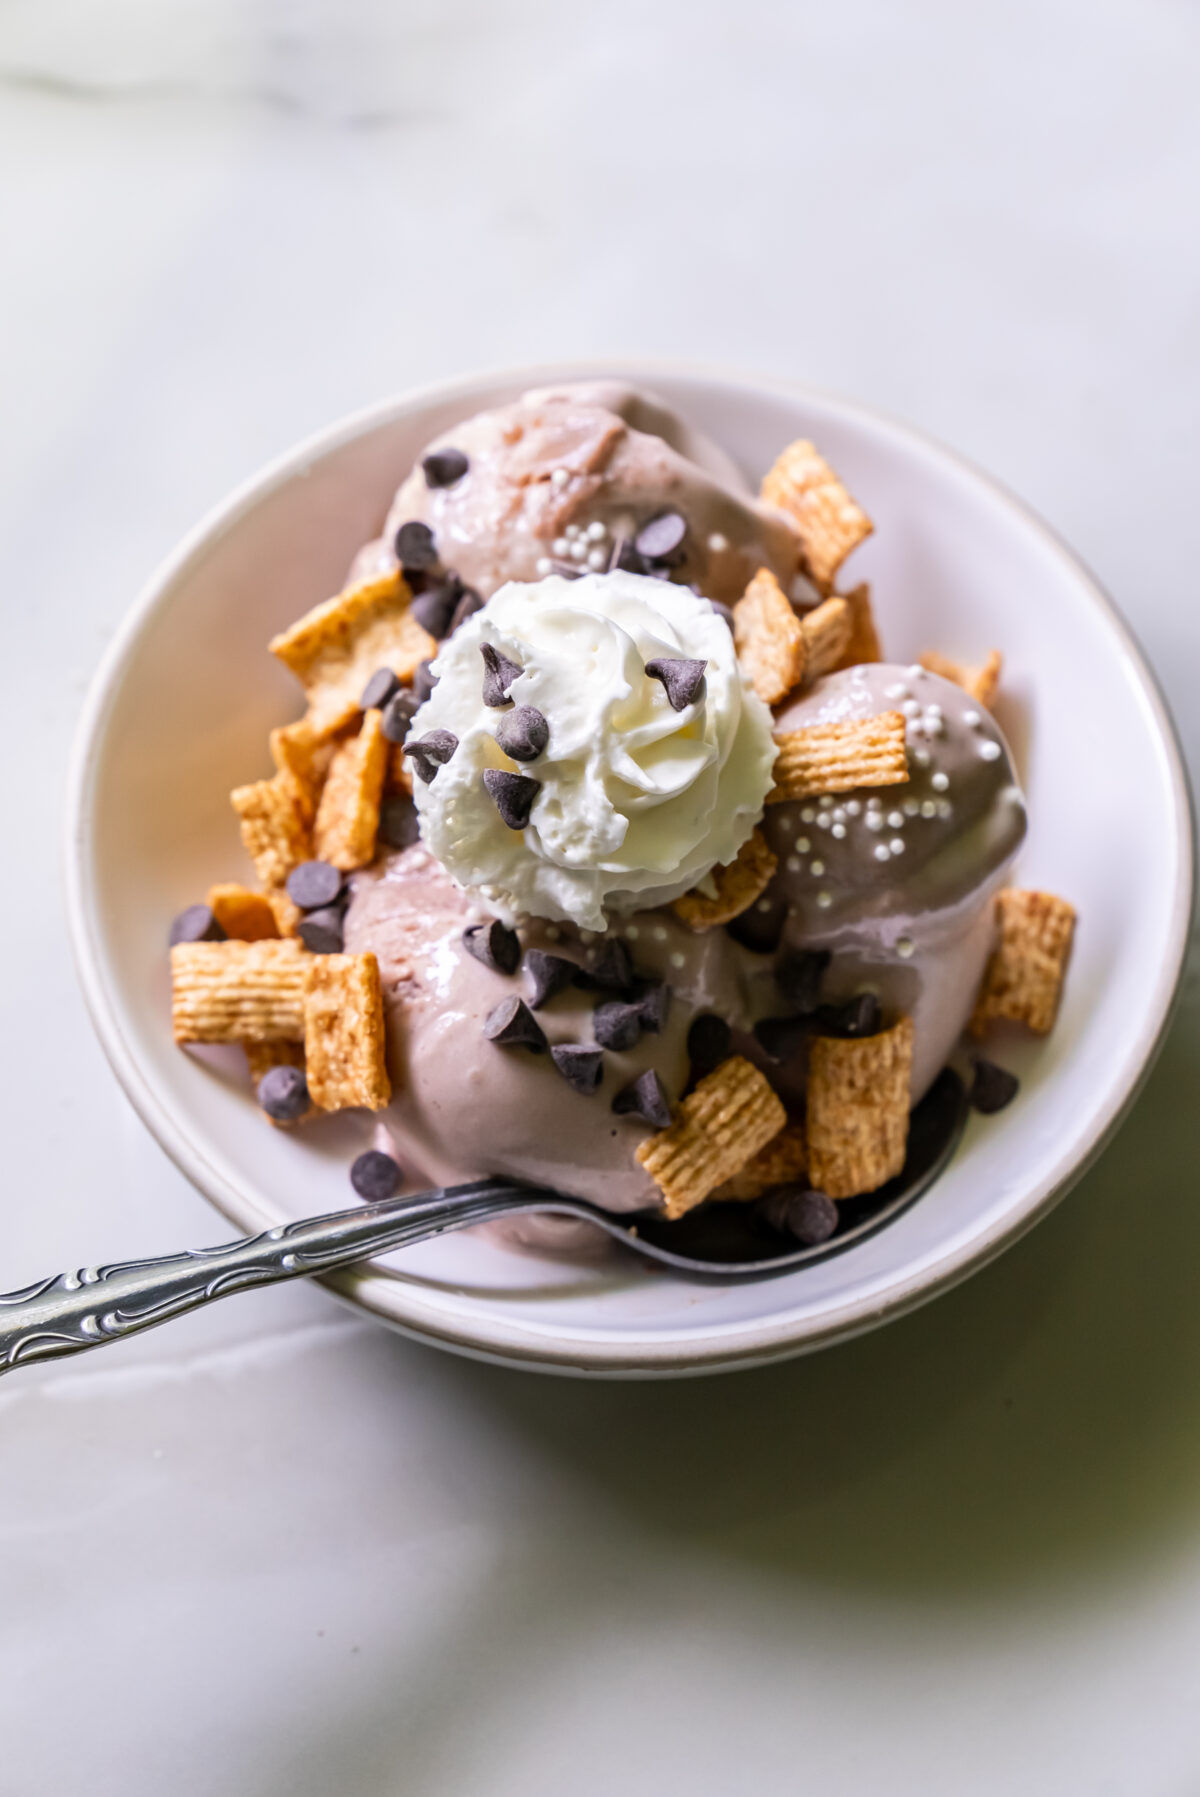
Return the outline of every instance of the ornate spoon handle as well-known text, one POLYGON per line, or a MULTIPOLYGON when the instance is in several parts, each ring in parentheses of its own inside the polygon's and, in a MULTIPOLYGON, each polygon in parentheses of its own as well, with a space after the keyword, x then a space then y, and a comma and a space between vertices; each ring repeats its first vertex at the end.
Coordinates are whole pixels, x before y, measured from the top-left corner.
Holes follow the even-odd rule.
POLYGON ((0 1295, 0 1374, 30 1362, 75 1354, 155 1326, 236 1291, 331 1270, 456 1229, 511 1212, 554 1209, 590 1216, 590 1208, 545 1192, 492 1180, 369 1204, 281 1226, 214 1248, 61 1273, 16 1292, 0 1295))

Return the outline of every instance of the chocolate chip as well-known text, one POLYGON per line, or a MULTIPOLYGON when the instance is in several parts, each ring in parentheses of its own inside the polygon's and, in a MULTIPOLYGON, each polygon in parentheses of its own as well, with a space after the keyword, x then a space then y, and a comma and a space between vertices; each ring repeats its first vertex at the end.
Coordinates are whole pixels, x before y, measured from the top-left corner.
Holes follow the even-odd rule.
POLYGON ((517 934, 496 918, 488 922, 469 926, 463 933, 463 945, 473 957, 494 971, 507 975, 515 974, 521 959, 521 945, 517 934))
POLYGON ((576 964, 568 959, 537 949, 530 949, 525 957, 525 967, 532 981, 531 1009, 540 1009, 551 998, 570 984, 578 971, 576 964))
POLYGON ((412 690, 420 704, 430 697, 439 681, 432 673, 432 660, 425 660, 419 664, 413 675, 412 690))
POLYGON ((430 452, 422 460, 422 466, 427 486, 431 489, 445 488, 455 484, 468 472, 469 460, 465 453, 453 446, 430 452))
POLYGON ((774 1017, 761 1020, 754 1025, 753 1033, 766 1054, 772 1059, 781 1063, 789 1062, 808 1040, 810 1029, 809 1019, 802 1017, 774 1017))
POLYGON ((467 619, 483 609, 485 602, 479 592, 469 587, 463 587, 450 620, 447 635, 452 637, 467 619))
POLYGON ((412 600, 411 613, 424 630, 440 641, 450 634, 451 621, 462 593, 462 587, 456 576, 448 575, 443 579, 427 584, 424 590, 412 600))
POLYGON ((360 700, 360 706, 364 711, 372 709, 384 709, 388 703, 400 689, 400 682, 392 670, 386 667, 380 667, 371 677, 363 690, 360 700))
POLYGON ((511 996, 502 1001, 490 1012, 483 1026, 483 1033, 486 1039, 504 1047, 524 1047, 536 1052, 543 1052, 547 1045, 544 1033, 527 1005, 519 997, 511 996))
POLYGON ((657 1129, 667 1128, 671 1121, 671 1107, 658 1073, 651 1069, 644 1072, 617 1093, 612 1101, 612 1111, 618 1115, 638 1115, 657 1129))
POLYGON ((687 1049, 693 1074, 702 1077, 712 1071, 730 1056, 732 1044, 732 1031, 727 1021, 715 1013, 703 1013, 695 1017, 688 1030, 687 1049))
POLYGON ((331 906, 308 912, 297 925, 297 933, 306 947, 315 954, 332 954, 341 953, 344 945, 343 932, 343 914, 338 908, 331 906))
POLYGON ((713 600, 710 603, 712 611, 717 614, 732 632, 734 628, 734 619, 732 609, 724 603, 713 600))
POLYGON ((835 1235, 839 1220, 837 1205, 826 1194, 792 1185, 779 1187, 764 1195, 758 1206, 760 1213, 771 1227, 783 1233, 790 1234, 805 1246, 815 1246, 835 1235))
POLYGON ((634 540, 636 549, 643 558, 650 561, 662 561, 674 555, 682 543, 687 531, 687 522, 679 512, 668 511, 658 515, 641 528, 634 540))
POLYGON ((969 1095, 969 1104, 978 1112, 985 1115, 994 1114, 1007 1106, 1017 1094, 1019 1083, 1017 1076, 995 1064, 983 1059, 977 1059, 973 1061, 974 1075, 969 1095))
POLYGON ((680 711, 703 698, 706 690, 706 661, 687 658, 655 658, 645 664, 645 671, 650 677, 660 680, 664 687, 671 707, 676 711, 680 711))
POLYGON ((820 983, 831 959, 831 951, 785 949, 775 964, 774 971, 775 982, 781 994, 795 1012, 808 1013, 817 1009, 820 983))
POLYGON ((485 705, 491 708, 500 709, 512 703, 508 696, 509 689, 513 683, 524 671, 521 666, 513 662, 489 643, 482 643, 479 650, 485 666, 483 685, 483 700, 485 705))
POLYGON ((436 545, 433 533, 428 525, 419 521, 410 521, 400 525, 395 538, 395 554, 406 575, 410 571, 424 571, 436 565, 438 558, 436 545))
POLYGON ((419 818, 412 800, 404 793, 386 795, 381 801, 377 837, 386 847, 396 850, 404 850, 419 841, 419 818))
POLYGON ((541 788, 541 783, 532 777, 513 773, 506 770, 485 769, 483 775, 483 781, 505 825, 514 830, 523 830, 529 822, 532 805, 541 788))
POLYGON ((549 727, 544 715, 533 706, 517 706, 501 719, 494 733, 495 739, 501 749, 513 759, 524 762, 536 759, 546 748, 549 738, 549 727))
POLYGON ((226 933, 207 904, 195 904, 186 908, 175 917, 170 927, 168 940, 171 947, 182 943, 222 941, 226 939, 226 933))
POLYGON ((290 873, 286 882, 286 893, 301 910, 308 911, 333 905, 342 891, 344 875, 329 862, 317 859, 303 862, 290 873))
POLYGON ((669 1012, 671 997, 671 988, 662 980, 648 980, 638 983, 635 989, 635 1000, 642 1029, 650 1033, 659 1033, 664 1026, 669 1012))
POLYGON ((641 1021, 638 1005, 620 1000, 609 1000, 598 1005, 593 1014, 593 1031, 595 1039, 602 1047, 617 1051, 627 1050, 635 1045, 641 1033, 641 1021))
POLYGON ((371 1150, 357 1156, 350 1169, 350 1181, 357 1195, 370 1202, 383 1201, 395 1195, 402 1182, 402 1170, 393 1157, 381 1151, 371 1150))
POLYGON ((452 732, 442 729, 434 729, 419 739, 406 741, 405 754, 413 760, 416 773, 423 783, 428 784, 432 782, 439 768, 450 760, 458 747, 458 738, 452 732))
POLYGON ((773 953, 779 945, 787 915, 787 905, 781 900, 766 899, 756 902, 725 926, 728 935, 742 946, 760 954, 773 953))
POLYGON ((575 1044, 559 1044, 551 1047, 550 1053, 555 1066, 575 1091, 583 1095, 591 1095, 597 1090, 601 1082, 603 1071, 603 1053, 601 1049, 575 1044))
POLYGON ((415 692, 409 689, 400 688, 383 707, 381 725, 385 737, 391 742, 399 744, 405 742, 412 722, 420 703, 415 692))
POLYGON ((294 1122, 305 1116, 310 1107, 310 1097, 304 1073, 300 1068, 288 1065, 280 1065, 269 1069, 258 1083, 256 1095, 259 1105, 269 1117, 279 1122, 294 1122))
POLYGON ((617 937, 605 942, 589 956, 585 968, 575 970, 576 983, 585 989, 597 989, 616 992, 625 995, 631 991, 634 981, 633 967, 629 949, 625 942, 617 937))
POLYGON ((864 992, 837 1006, 822 1006, 817 1013, 818 1023, 823 1033, 844 1038, 856 1038, 874 1035, 881 1029, 882 1009, 878 998, 874 993, 864 992))

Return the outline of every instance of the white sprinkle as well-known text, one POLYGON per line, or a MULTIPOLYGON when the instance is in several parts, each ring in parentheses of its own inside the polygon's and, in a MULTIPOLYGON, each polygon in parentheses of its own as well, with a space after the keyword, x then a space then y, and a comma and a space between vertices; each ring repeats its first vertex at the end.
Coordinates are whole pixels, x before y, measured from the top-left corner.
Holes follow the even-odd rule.
POLYGON ((803 807, 800 814, 801 821, 807 824, 812 824, 815 820, 816 813, 812 807, 803 807))
POLYGON ((590 944, 596 940, 597 933, 586 929, 580 929, 580 940, 586 944, 590 944))
POLYGON ((885 689, 885 697, 895 700, 910 698, 910 690, 904 683, 895 683, 885 689))
POLYGON ((875 859, 881 862, 886 862, 890 857, 891 852, 887 844, 880 843, 875 847, 874 852, 875 859))
POLYGON ((925 714, 927 718, 932 717, 942 717, 942 707, 937 702, 931 702, 926 707, 925 714))
POLYGON ((639 935, 639 927, 635 924, 631 924, 626 927, 625 934, 627 940, 637 940, 639 935))
POLYGON ((941 716, 931 716, 927 714, 924 721, 924 730, 927 737, 936 738, 944 736, 946 728, 944 720, 941 716))
POLYGON ((919 815, 920 809, 920 802, 913 798, 904 800, 903 809, 905 816, 910 817, 915 817, 919 815))
POLYGON ((707 546, 710 551, 715 554, 724 552, 728 547, 728 542, 725 536, 719 532, 712 532, 707 539, 707 546))
POLYGON ((904 820, 903 813, 897 810, 893 810, 887 814, 887 825, 894 830, 902 828, 904 820))
POLYGON ((964 724, 971 728, 977 728, 982 721, 981 715, 976 709, 966 709, 962 715, 962 720, 964 724))
POLYGON ((844 839, 846 835, 846 828, 844 824, 834 823, 831 829, 832 836, 837 839, 844 839))
POLYGON ((924 769, 930 765, 930 752, 926 749, 922 748, 918 748, 913 751, 913 760, 916 766, 924 769))
POLYGON ((919 702, 914 699, 907 699, 900 708, 906 718, 914 720, 920 717, 922 708, 919 702))
POLYGON ((917 679, 922 678, 927 674, 927 670, 919 664, 911 664, 907 671, 910 678, 917 679))
POLYGON ((652 932, 654 940, 661 942, 665 942, 668 938, 668 931, 663 925, 655 925, 652 932))
POLYGON ((795 825, 794 819, 789 814, 785 814, 779 817, 777 827, 781 834, 788 834, 794 829, 795 825))
POLYGON ((555 487, 561 488, 570 480, 570 471, 565 468, 557 468, 552 472, 551 479, 551 484, 555 487))
POLYGON ((545 576, 551 574, 554 565, 549 557, 540 557, 536 564, 536 571, 539 576, 545 576))
POLYGON ((979 752, 982 758, 988 761, 993 761, 999 758, 1001 754, 1001 747, 999 743, 991 739, 987 739, 981 743, 979 752))
POLYGON ((757 902, 756 909, 761 913, 766 914, 770 912, 772 908, 772 901, 768 899, 763 899, 757 902))
POLYGON ((816 903, 819 908, 824 909, 829 908, 832 903, 832 895, 827 891, 822 890, 816 894, 816 903))
POLYGON ((796 841, 796 849, 801 855, 809 852, 811 848, 811 841, 809 837, 805 836, 799 836, 796 841))
POLYGON ((815 859, 810 863, 811 872, 814 877, 821 877, 825 871, 825 865, 820 859, 815 859))
POLYGON ((581 563, 587 555, 586 543, 581 538, 577 537, 570 542, 569 553, 570 559, 581 563))
POLYGON ((824 794, 819 797, 818 802, 819 807, 823 810, 827 810, 831 808, 833 804, 833 800, 832 795, 824 794))
POLYGON ((608 561, 608 552, 602 548, 595 548, 587 555, 587 566, 594 571, 602 571, 606 568, 608 561))
POLYGON ((867 805, 867 813, 880 811, 882 807, 882 801, 877 795, 873 795, 868 798, 867 805))
POLYGON ((561 934, 560 930, 556 926, 550 925, 546 927, 544 934, 547 940, 552 941, 559 941, 561 934))
POLYGON ((785 864, 787 871, 794 874, 800 872, 802 868, 802 863, 800 857, 796 855, 790 855, 786 860, 785 864))
POLYGON ((581 535, 581 527, 577 524, 572 523, 567 525, 564 532, 565 537, 569 540, 573 540, 577 538, 581 535))
POLYGON ((877 812, 868 812, 864 820, 867 828, 873 831, 878 831, 882 829, 884 821, 881 813, 877 812))
POLYGON ((850 799, 846 804, 844 808, 847 815, 856 819, 860 814, 862 809, 861 802, 856 799, 850 799))
POLYGON ((829 829, 831 825, 831 815, 826 811, 821 811, 817 816, 815 821, 818 828, 829 829))
POLYGON ((931 800, 924 800, 921 805, 921 816, 926 819, 932 818, 937 815, 937 806, 935 802, 931 800))
POLYGON ((560 536, 554 540, 552 546, 553 554, 560 559, 565 559, 570 553, 570 540, 565 536, 560 536))
POLYGON ((933 790, 940 792, 947 791, 949 784, 949 776, 944 772, 939 770, 933 773, 930 783, 933 790))
POLYGON ((589 524, 586 529, 586 537, 593 542, 600 542, 607 536, 607 529, 602 521, 596 520, 589 524))
POLYGON ((832 816, 834 824, 844 824, 847 814, 847 808, 842 806, 836 806, 833 811, 832 816))
POLYGON ((910 958, 914 952, 914 943, 910 937, 904 936, 898 939, 896 943, 896 952, 902 958, 910 958))
POLYGON ((904 840, 898 836, 891 839, 889 846, 893 857, 902 854, 905 850, 906 845, 904 840))
POLYGON ((671 966, 677 969, 683 969, 686 965, 686 957, 682 952, 676 951, 671 954, 669 958, 671 966))

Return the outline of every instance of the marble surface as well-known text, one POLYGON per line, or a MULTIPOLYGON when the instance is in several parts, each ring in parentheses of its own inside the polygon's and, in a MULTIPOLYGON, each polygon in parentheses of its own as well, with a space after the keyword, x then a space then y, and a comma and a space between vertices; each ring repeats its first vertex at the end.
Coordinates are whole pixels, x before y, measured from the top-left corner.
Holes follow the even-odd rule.
MULTIPOLYGON (((951 442, 1007 481, 1055 523, 1116 595, 1160 670, 1194 763, 1200 744, 1195 423, 1200 408, 1199 255, 1191 220, 1200 172, 1200 13, 1182 0, 797 3, 616 0, 602 9, 411 0, 10 0, 0 11, 0 225, 9 254, 0 294, 0 551, 7 739, 0 1058, 9 1150, 0 1232, 4 1287, 68 1265, 219 1239, 224 1230, 132 1118, 90 1035, 70 966, 60 898, 60 807, 70 733, 91 668, 145 573, 201 512, 264 459, 338 414, 427 377, 553 355, 668 355, 776 371, 868 399, 951 442)), ((251 1295, 70 1367, 35 1369, 0 1388, 0 1795, 478 1797, 790 1791, 1182 1797, 1200 1787, 1200 1324, 1196 1184, 1200 1010, 1193 984, 1141 1104, 1098 1166, 1046 1224, 968 1286, 880 1334, 774 1371, 676 1385, 586 1386, 459 1361, 385 1334, 311 1289, 251 1295)), ((1098 794, 1081 805, 1079 828, 1121 834, 1098 794)))

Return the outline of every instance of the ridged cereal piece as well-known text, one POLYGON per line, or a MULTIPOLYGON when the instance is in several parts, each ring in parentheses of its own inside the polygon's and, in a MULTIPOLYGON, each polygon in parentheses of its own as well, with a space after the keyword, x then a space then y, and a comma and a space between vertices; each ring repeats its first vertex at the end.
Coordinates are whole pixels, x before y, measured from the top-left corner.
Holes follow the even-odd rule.
POLYGON ((806 642, 800 619, 770 569, 763 568, 758 571, 733 609, 735 647, 739 663, 757 695, 771 706, 780 702, 799 684, 805 674, 806 642))
POLYGON ((913 1033, 912 1018, 904 1018, 892 1028, 871 1037, 847 1038, 815 1037, 811 1043, 807 1096, 807 1127, 810 1181, 815 1188, 836 1200, 875 1190, 904 1168, 909 1118, 913 1033))
POLYGON ((755 1199, 775 1187, 801 1182, 806 1178, 808 1162, 807 1136, 803 1121, 794 1121, 789 1123, 732 1177, 719 1187, 712 1195, 714 1199, 746 1201, 755 1199))
POLYGON ((381 667, 389 667, 402 682, 410 681, 420 663, 437 654, 437 644, 411 613, 411 594, 401 575, 395 571, 352 588, 314 608, 288 630, 271 641, 270 650, 299 678, 308 696, 310 725, 320 735, 330 735, 351 722, 359 709, 362 692, 371 676, 381 667))
POLYGON ((313 832, 314 854, 346 873, 369 864, 375 853, 380 801, 390 746, 384 734, 380 711, 373 709, 364 713, 360 733, 340 745, 334 754, 321 795, 313 832))
POLYGON ((270 749, 277 771, 292 775, 298 800, 306 820, 310 825, 315 817, 321 791, 335 747, 331 739, 317 730, 308 715, 291 724, 274 729, 269 736, 270 749))
POLYGON ((207 903, 228 938, 249 942, 275 938, 280 934, 268 896, 237 883, 227 883, 212 886, 207 893, 207 903))
POLYGON ((850 638, 838 664, 839 669, 867 663, 878 663, 884 659, 872 609, 869 584, 862 583, 843 596, 850 610, 851 622, 850 638))
POLYGON ((997 894, 996 907, 999 941, 988 964, 970 1025, 973 1034, 981 1034, 989 1022, 1001 1020, 1021 1023, 1037 1034, 1048 1034, 1056 1018, 1076 920, 1075 908, 1059 897, 1035 890, 1007 889, 997 894))
POLYGON ((267 891, 284 885, 292 869, 311 856, 311 835, 297 783, 289 772, 280 772, 271 779, 236 788, 230 795, 232 805, 240 820, 243 842, 254 865, 261 886, 267 891))
POLYGON ((871 718, 815 726, 776 735, 778 754, 774 767, 775 786, 767 796, 769 804, 821 794, 904 783, 908 778, 904 716, 900 712, 890 711, 871 718))
POLYGON ((635 1157, 662 1190, 666 1217, 676 1219, 699 1204, 757 1153, 784 1127, 787 1112, 764 1076, 748 1060, 735 1056, 724 1061, 683 1100, 671 1125, 639 1144, 635 1157))
POLYGON ((716 890, 711 898, 697 887, 674 901, 673 910, 692 931, 704 931, 732 921, 757 900, 774 876, 778 862, 761 831, 756 829, 744 844, 733 862, 713 868, 706 878, 716 890))
POLYGON ((851 609, 845 598, 834 595, 801 618, 801 627, 806 647, 805 682, 809 684, 838 666, 850 641, 852 625, 851 609))
POLYGON ((1004 660, 1000 651, 992 649, 982 665, 974 667, 957 663, 935 651, 926 652, 919 657, 920 666, 962 687, 976 702, 990 709, 996 696, 1004 660))
POLYGON ((830 593, 834 576, 849 553, 873 531, 871 522, 809 440, 799 440, 786 447, 762 482, 761 499, 791 515, 801 538, 807 572, 823 595, 830 593))
POLYGON ((313 957, 308 964, 304 1006, 304 1035, 307 1081, 313 1104, 325 1111, 362 1107, 378 1111, 390 1101, 391 1089, 386 1066, 384 1021, 379 967, 373 952, 359 955, 324 955, 313 957))
POLYGON ((253 942, 182 943, 170 950, 173 1028, 176 1042, 219 1043, 228 1042, 255 1043, 302 1039, 305 1032, 305 988, 309 959, 296 941, 262 940, 253 942))

